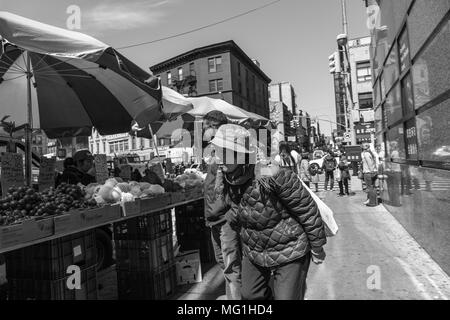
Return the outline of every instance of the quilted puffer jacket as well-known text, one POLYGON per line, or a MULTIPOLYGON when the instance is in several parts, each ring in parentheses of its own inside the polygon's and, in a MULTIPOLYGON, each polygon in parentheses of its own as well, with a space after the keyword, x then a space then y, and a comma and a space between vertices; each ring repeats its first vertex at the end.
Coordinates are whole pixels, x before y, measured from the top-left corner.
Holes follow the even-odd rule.
POLYGON ((205 225, 210 226, 216 225, 226 221, 225 215, 228 209, 223 199, 219 197, 217 197, 215 189, 216 179, 218 170, 218 165, 215 163, 208 165, 208 169, 204 184, 204 205, 205 225))
POLYGON ((231 225, 241 227, 241 237, 244 255, 248 257, 253 263, 264 267, 275 267, 292 261, 302 257, 312 249, 319 250, 326 244, 326 238, 324 226, 317 206, 307 190, 302 185, 297 175, 288 169, 280 169, 266 184, 257 179, 252 179, 239 191, 239 187, 231 185, 226 200, 231 207, 226 216, 231 225), (270 185, 269 191, 262 185, 270 185))

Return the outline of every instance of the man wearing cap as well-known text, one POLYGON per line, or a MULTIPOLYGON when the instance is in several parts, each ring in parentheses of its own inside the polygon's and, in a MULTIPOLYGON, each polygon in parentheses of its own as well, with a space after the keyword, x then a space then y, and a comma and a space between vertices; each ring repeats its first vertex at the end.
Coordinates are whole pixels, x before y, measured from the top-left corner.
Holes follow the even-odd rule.
POLYGON ((70 184, 76 184, 80 183, 86 186, 88 184, 97 182, 95 176, 91 174, 93 170, 93 157, 89 150, 80 150, 75 153, 73 157, 74 166, 68 166, 64 171, 60 179, 60 183, 64 182, 70 184))
POLYGON ((240 300, 241 272, 240 238, 237 231, 230 227, 226 220, 225 216, 227 208, 222 198, 218 197, 216 193, 217 185, 221 180, 222 173, 220 163, 217 162, 215 151, 209 144, 220 126, 228 122, 226 115, 219 111, 211 111, 204 116, 203 133, 203 150, 204 157, 215 157, 207 164, 207 174, 204 184, 204 191, 205 219, 206 223, 211 229, 211 238, 217 262, 223 271, 225 280, 227 300, 240 300))

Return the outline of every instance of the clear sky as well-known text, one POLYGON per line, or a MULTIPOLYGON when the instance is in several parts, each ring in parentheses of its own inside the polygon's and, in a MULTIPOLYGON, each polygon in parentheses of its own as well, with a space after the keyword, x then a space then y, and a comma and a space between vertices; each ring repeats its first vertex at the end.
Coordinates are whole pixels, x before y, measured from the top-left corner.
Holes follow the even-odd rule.
MULTIPOLYGON (((302 109, 313 115, 330 115, 335 121, 334 95, 332 77, 328 71, 328 57, 336 48, 336 37, 342 30, 340 0, 283 0, 273 5, 228 22, 180 37, 138 47, 120 50, 123 54, 143 68, 148 71, 148 67, 166 59, 195 48, 232 39, 251 57, 259 61, 262 69, 274 82, 287 81, 292 83, 298 95, 297 102, 302 109)), ((65 28, 68 17, 67 8, 74 4, 81 9, 81 29, 77 31, 89 34, 114 47, 119 47, 161 38, 210 24, 266 4, 272 0, 111 0, 0 0, 0 11, 7 11, 46 23, 65 28)), ((347 0, 350 38, 368 36, 365 7, 363 0, 347 0)), ((327 135, 330 130, 329 124, 321 122, 321 127, 327 135)))

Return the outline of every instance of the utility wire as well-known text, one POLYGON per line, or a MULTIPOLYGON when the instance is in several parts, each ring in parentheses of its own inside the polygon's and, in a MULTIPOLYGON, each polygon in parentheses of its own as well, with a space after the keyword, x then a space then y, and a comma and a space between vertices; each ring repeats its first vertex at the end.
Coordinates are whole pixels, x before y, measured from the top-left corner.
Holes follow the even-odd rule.
POLYGON ((161 38, 150 41, 134 44, 117 48, 116 49, 116 50, 125 49, 154 43, 174 38, 199 31, 204 29, 224 23, 229 21, 243 16, 273 5, 277 3, 283 1, 281 0, 277 0, 269 3, 265 5, 258 7, 255 8, 234 16, 221 20, 217 22, 213 23, 200 27, 184 32, 161 38))

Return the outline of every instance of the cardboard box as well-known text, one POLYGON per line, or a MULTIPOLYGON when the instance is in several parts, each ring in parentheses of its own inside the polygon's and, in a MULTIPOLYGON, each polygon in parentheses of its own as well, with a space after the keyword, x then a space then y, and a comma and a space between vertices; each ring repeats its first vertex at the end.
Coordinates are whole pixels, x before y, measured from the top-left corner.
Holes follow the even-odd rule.
POLYGON ((201 267, 200 254, 199 250, 193 250, 191 251, 181 252, 175 259, 176 263, 177 279, 177 284, 180 285, 196 283, 202 282, 202 276, 201 267))
POLYGON ((136 201, 126 202, 125 202, 121 204, 122 212, 122 216, 125 217, 140 215, 141 213, 141 206, 140 208, 141 200, 139 199, 134 200, 136 201))
POLYGON ((1 227, 0 230, 0 248, 5 248, 14 246, 22 244, 28 242, 52 236, 54 233, 54 222, 53 218, 48 218, 44 219, 39 220, 35 219, 28 220, 21 223, 9 226, 1 227))
POLYGON ((162 194, 154 197, 148 198, 141 198, 141 213, 145 214, 149 212, 156 211, 159 209, 169 206, 171 202, 171 199, 170 194, 162 194))

